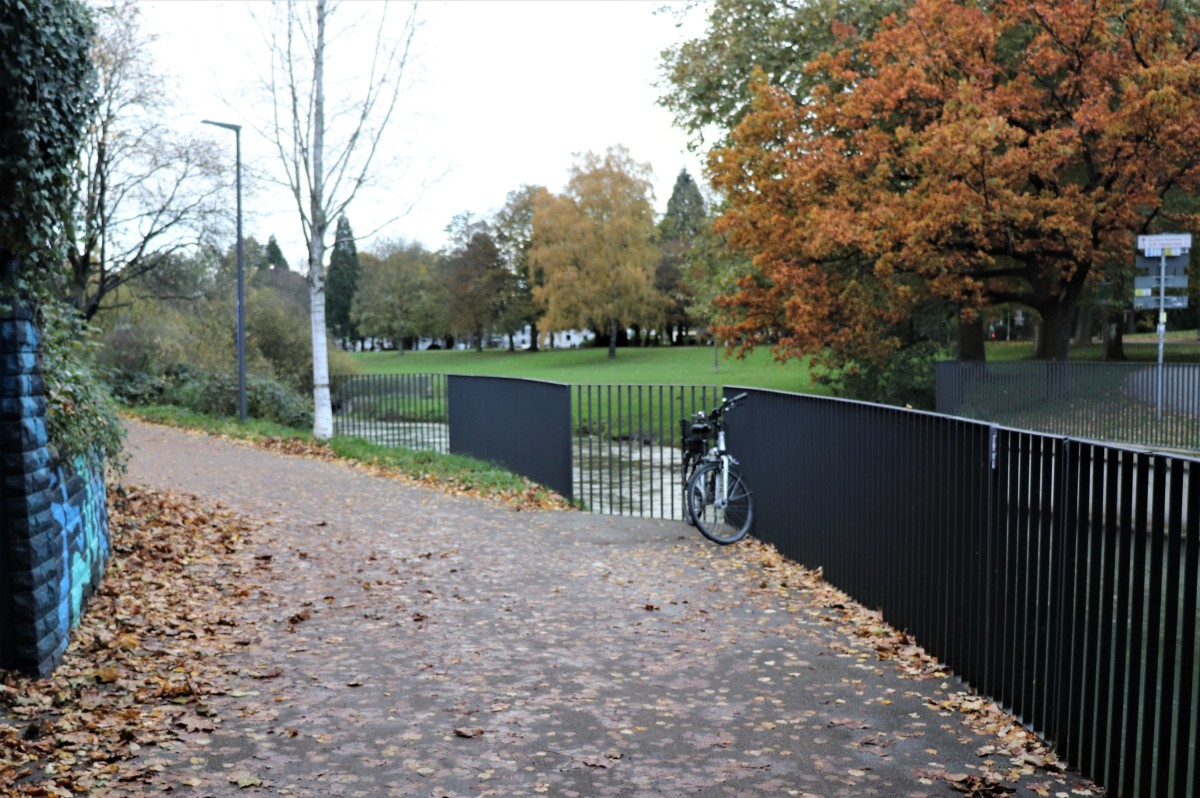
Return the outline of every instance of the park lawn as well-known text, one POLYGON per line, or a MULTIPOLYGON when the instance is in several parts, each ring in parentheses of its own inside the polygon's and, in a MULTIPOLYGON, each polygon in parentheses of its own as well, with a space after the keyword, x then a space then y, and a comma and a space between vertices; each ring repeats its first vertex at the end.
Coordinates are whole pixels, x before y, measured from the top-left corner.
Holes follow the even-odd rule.
POLYGON ((605 348, 511 352, 498 350, 474 351, 370 352, 353 353, 352 357, 362 374, 431 373, 516 377, 572 384, 734 385, 803 393, 829 394, 827 387, 813 384, 806 363, 794 360, 782 365, 773 359, 768 349, 760 348, 744 358, 720 355, 715 373, 712 347, 684 346, 680 347, 643 347, 618 349, 616 360, 609 361, 605 348))
MULTIPOLYGON (((1167 332, 1164 349, 1164 363, 1200 363, 1200 345, 1195 330, 1167 332)), ((1034 345, 1033 341, 995 341, 986 343, 986 357, 989 362, 1033 360, 1034 345)), ((1155 333, 1126 335, 1124 339, 1124 351, 1128 360, 1135 361, 1157 362, 1157 339, 1155 333)), ((1070 354, 1071 361, 1089 362, 1104 361, 1104 351, 1101 343, 1094 343, 1084 346, 1072 346, 1070 354)))

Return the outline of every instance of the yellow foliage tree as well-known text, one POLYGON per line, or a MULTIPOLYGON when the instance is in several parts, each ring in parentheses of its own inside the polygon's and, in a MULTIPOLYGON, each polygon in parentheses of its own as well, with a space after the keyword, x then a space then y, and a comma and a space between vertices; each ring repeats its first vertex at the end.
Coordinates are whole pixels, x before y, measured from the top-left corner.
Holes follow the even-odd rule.
POLYGON ((660 320, 665 302, 654 286, 654 273, 660 254, 657 248, 649 165, 635 162, 626 148, 617 145, 601 156, 591 153, 578 157, 563 195, 541 194, 535 198, 530 262, 544 273, 544 282, 534 288, 534 299, 544 311, 543 329, 551 330, 592 328, 599 334, 609 334, 609 358, 615 358, 618 331, 625 325, 654 325, 660 320))

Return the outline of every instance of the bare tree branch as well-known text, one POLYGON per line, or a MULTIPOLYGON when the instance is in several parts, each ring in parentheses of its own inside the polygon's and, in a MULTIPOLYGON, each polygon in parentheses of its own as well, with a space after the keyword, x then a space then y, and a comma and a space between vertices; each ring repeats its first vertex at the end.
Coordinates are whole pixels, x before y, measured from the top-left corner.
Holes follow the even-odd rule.
POLYGON ((224 190, 220 157, 211 143, 173 133, 162 121, 171 115, 171 102, 161 78, 147 51, 150 40, 140 31, 137 6, 130 0, 123 0, 100 10, 93 54, 99 77, 97 110, 83 147, 74 218, 68 224, 68 254, 71 300, 78 312, 88 320, 105 307, 106 296, 153 269, 166 255, 196 243, 217 220, 219 193, 224 190))

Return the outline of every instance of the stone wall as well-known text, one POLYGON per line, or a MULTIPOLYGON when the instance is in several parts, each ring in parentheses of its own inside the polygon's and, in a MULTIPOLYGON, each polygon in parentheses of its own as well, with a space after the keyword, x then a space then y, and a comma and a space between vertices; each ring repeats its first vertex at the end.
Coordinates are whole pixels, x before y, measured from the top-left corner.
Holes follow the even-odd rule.
POLYGON ((92 472, 83 460, 68 465, 56 462, 48 445, 45 390, 38 361, 39 334, 31 310, 20 307, 0 317, 0 546, 0 669, 19 670, 39 676, 48 675, 61 660, 72 628, 78 623, 86 600, 101 579, 109 550, 109 539, 104 474, 92 472))

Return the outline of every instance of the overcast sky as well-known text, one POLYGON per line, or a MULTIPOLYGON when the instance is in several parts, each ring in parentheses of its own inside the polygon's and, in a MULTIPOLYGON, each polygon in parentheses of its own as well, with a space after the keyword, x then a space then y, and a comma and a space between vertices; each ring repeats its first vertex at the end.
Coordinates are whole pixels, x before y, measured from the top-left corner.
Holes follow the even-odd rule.
MULTIPOLYGON (((381 226, 378 237, 403 237, 436 249, 445 242, 444 229, 454 215, 466 210, 487 218, 503 204, 507 193, 526 183, 562 191, 574 154, 623 144, 637 161, 651 164, 655 177, 656 208, 662 212, 681 167, 701 182, 700 159, 686 151, 686 136, 671 125, 671 114, 656 105, 659 52, 703 27, 700 12, 692 11, 683 30, 659 0, 443 0, 419 5, 420 26, 400 112, 388 132, 386 158, 401 163, 388 171, 387 189, 360 196, 347 214, 360 237, 381 226), (403 218, 389 221, 407 205, 415 206, 403 218)), ((266 45, 254 15, 265 19, 271 9, 264 3, 223 0, 142 1, 143 28, 158 37, 153 53, 161 73, 178 82, 179 126, 199 128, 204 117, 243 125, 243 157, 249 166, 272 162, 269 148, 253 129, 263 105, 251 92, 266 64, 266 45)), ((247 189, 245 233, 263 240, 275 234, 293 265, 303 258, 303 242, 293 203, 285 189, 257 179, 247 189)), ((344 19, 372 17, 378 9, 366 0, 343 6, 344 19)), ((330 63, 329 92, 359 71, 330 63)), ((408 8, 394 3, 389 12, 398 25, 408 8)), ((362 48, 370 46, 372 31, 363 24, 362 48)), ((232 158, 232 134, 210 129, 217 141, 228 136, 232 158)))

